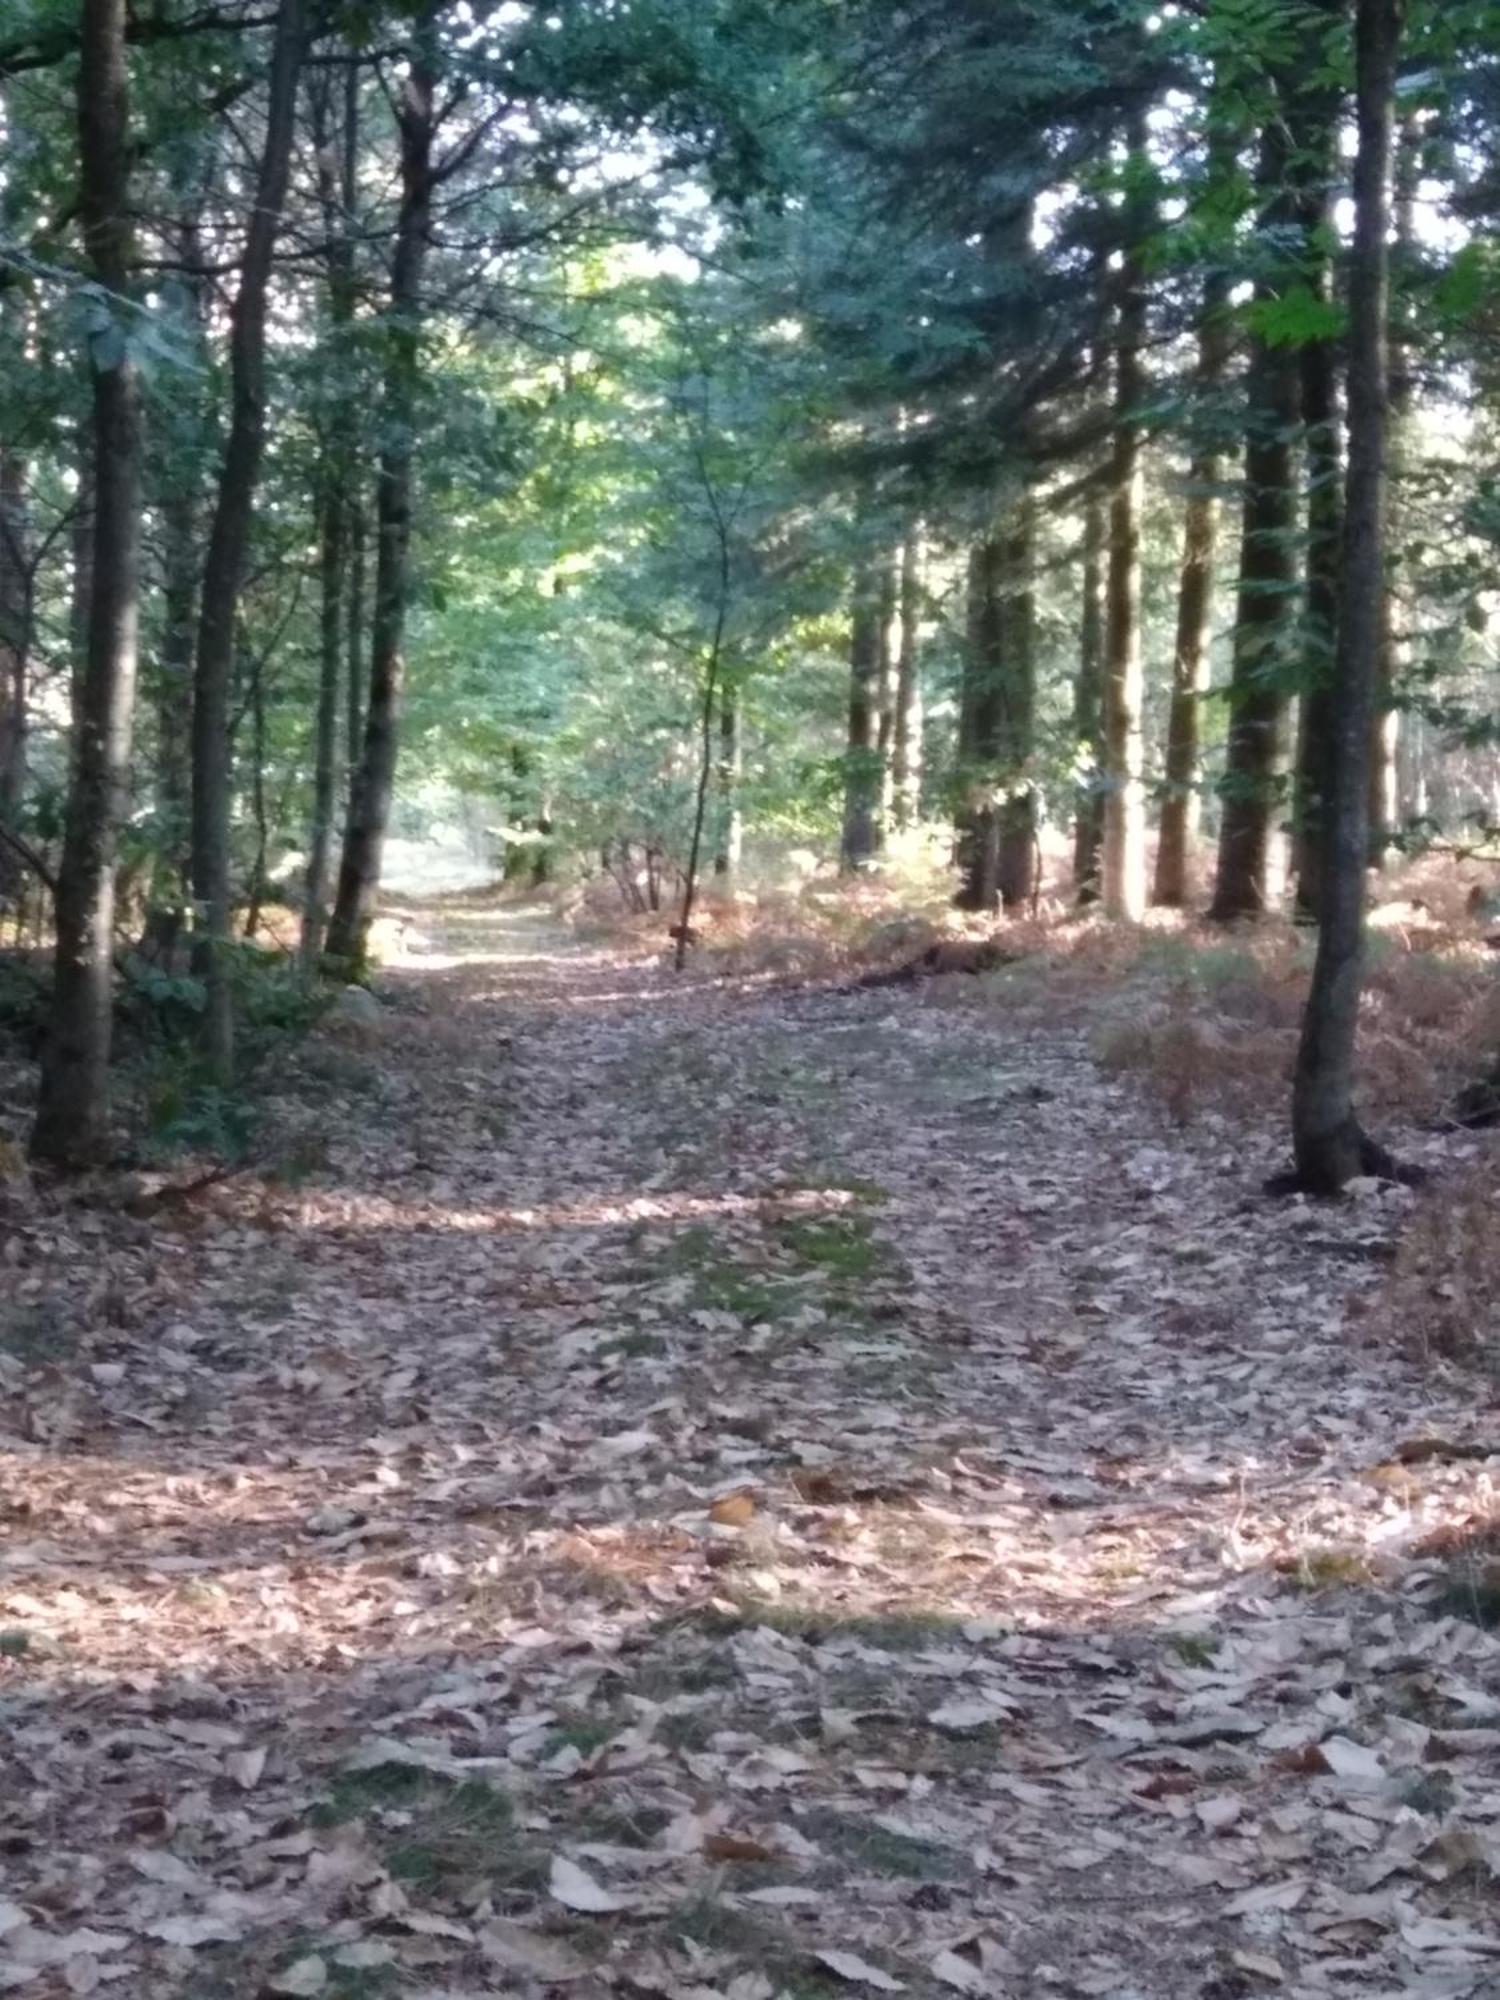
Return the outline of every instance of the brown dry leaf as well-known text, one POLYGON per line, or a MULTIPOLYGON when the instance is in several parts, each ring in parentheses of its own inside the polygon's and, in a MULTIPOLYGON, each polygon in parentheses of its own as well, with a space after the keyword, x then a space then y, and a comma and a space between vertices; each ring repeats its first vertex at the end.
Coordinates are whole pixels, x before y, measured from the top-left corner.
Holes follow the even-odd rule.
POLYGON ((757 1506, 755 1495, 747 1491, 739 1491, 716 1498, 708 1508, 709 1518, 718 1525, 740 1527, 747 1525, 756 1514, 757 1506))
POLYGON ((776 1858, 776 1850, 761 1841, 725 1832, 713 1832, 706 1835, 702 1842, 702 1852, 711 1859, 729 1862, 767 1862, 776 1858))

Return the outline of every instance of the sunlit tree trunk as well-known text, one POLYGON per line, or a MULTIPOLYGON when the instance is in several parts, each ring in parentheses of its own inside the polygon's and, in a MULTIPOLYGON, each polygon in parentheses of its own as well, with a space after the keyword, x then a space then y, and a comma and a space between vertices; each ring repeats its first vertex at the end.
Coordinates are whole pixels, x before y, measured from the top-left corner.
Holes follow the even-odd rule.
POLYGON ((1218 417, 1212 403, 1224 380, 1231 346, 1227 281, 1216 275, 1205 284, 1195 378, 1198 423, 1209 428, 1190 459, 1178 597, 1173 677, 1165 761, 1165 777, 1152 900, 1163 907, 1183 907, 1193 894, 1193 862, 1200 816, 1199 768, 1201 711, 1208 680, 1220 482, 1223 477, 1223 455, 1213 434, 1218 417))
POLYGON ((412 584, 411 535, 416 417, 421 375, 422 284, 432 230, 434 120, 436 87, 435 8, 429 6, 420 17, 398 107, 401 148, 401 192, 387 321, 376 514, 376 569, 369 680, 358 769, 354 776, 335 904, 326 941, 326 956, 344 969, 358 969, 364 961, 394 794, 405 671, 405 629, 412 584))
MULTIPOLYGON (((54 984, 31 1149, 37 1159, 69 1169, 93 1164, 107 1152, 116 837, 124 813, 135 686, 141 458, 139 387, 130 347, 112 311, 90 328, 94 480, 87 641, 75 702, 76 724, 62 861, 57 885, 54 984)), ((122 300, 131 280, 132 250, 126 0, 82 0, 78 85, 79 215, 93 280, 106 300, 122 300)))
POLYGON ((203 1045, 211 1071, 222 1085, 232 1077, 234 1028, 231 975, 231 903, 230 832, 232 769, 229 717, 237 611, 249 547, 253 510, 266 434, 265 342, 272 259, 288 182, 299 70, 304 48, 304 0, 280 0, 273 43, 264 139, 235 298, 229 312, 230 420, 205 557, 194 675, 192 746, 192 877, 200 940, 197 965, 206 984, 203 1045))
POLYGON ((1402 0, 1356 0, 1356 39, 1358 150, 1354 178, 1354 243, 1351 251, 1346 512, 1334 690, 1334 728, 1325 832, 1318 949, 1296 1065, 1292 1118, 1297 1180, 1306 1192, 1331 1195, 1360 1173, 1390 1170, 1390 1159, 1364 1135, 1353 1105, 1353 1062, 1363 977, 1365 876, 1368 858, 1370 748, 1380 656, 1384 576, 1388 375, 1389 226, 1395 90, 1403 17, 1402 0))
MULTIPOLYGON (((1140 248, 1149 220, 1134 199, 1121 283, 1115 350, 1115 421, 1110 497, 1103 695, 1103 778, 1105 799, 1101 897, 1108 917, 1134 921, 1144 915, 1146 903, 1145 805, 1142 720, 1143 688, 1141 608, 1141 523, 1143 499, 1141 412, 1146 386, 1143 353, 1146 325, 1146 288, 1140 248)), ((1141 159, 1148 144, 1144 112, 1136 115, 1127 136, 1131 155, 1141 159)))
MULTIPOLYGON (((1248 381, 1248 406, 1238 601, 1229 700, 1228 733, 1216 875, 1210 915, 1219 922, 1262 915, 1268 906, 1271 837, 1282 788, 1284 730, 1296 629, 1294 601, 1298 584, 1296 438, 1300 412, 1297 360, 1293 351, 1252 334, 1248 381)), ((1264 224, 1286 229, 1292 221, 1286 192, 1289 148, 1284 118, 1271 116, 1262 136, 1258 177, 1264 224)), ((1284 274, 1279 268, 1257 286, 1259 300, 1273 302, 1284 274)))

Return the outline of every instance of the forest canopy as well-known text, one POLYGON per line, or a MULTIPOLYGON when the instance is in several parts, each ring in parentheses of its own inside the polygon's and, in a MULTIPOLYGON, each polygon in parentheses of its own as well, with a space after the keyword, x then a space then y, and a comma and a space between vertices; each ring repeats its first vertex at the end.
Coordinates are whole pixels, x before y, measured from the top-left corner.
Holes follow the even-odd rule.
POLYGON ((207 1074, 233 1084, 237 1019, 268 907, 298 909, 302 977, 361 975, 388 839, 455 823, 507 880, 613 882, 625 907, 661 912, 684 964, 705 906, 800 869, 952 868, 955 903, 981 918, 1094 905, 1111 921, 1201 905, 1221 924, 1293 908, 1320 936, 1296 1113, 1300 1181, 1326 1189, 1388 1159, 1354 1120, 1348 1055, 1369 878, 1434 847, 1488 853, 1500 808, 1494 725, 1497 100, 1500 11, 1477 0, 1086 0, 562 0, 558 3, 20 0, 0 31, 0 886, 23 944, 56 950, 34 1151, 64 1165, 106 1150, 109 1037, 121 983, 165 982, 196 1015, 207 1074))

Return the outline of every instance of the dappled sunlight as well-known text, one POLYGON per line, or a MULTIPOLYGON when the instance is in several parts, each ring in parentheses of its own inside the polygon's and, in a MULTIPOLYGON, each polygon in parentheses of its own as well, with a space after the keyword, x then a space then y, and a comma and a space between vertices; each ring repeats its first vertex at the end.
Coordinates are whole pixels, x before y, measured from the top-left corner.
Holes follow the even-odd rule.
POLYGON ((294 1213, 297 1227, 307 1229, 440 1232, 462 1234, 622 1228, 643 1223, 691 1222, 707 1218, 812 1213, 839 1213, 855 1206, 858 1198, 843 1188, 769 1191, 763 1194, 696 1194, 680 1191, 651 1194, 603 1193, 589 1201, 524 1207, 466 1207, 417 1198, 402 1201, 373 1194, 348 1194, 332 1191, 284 1198, 294 1213))
POLYGON ((29 1305, 1 1346, 0 1736, 32 1780, 6 1808, 27 1907, 45 1909, 44 1854, 90 1885, 89 1925, 149 1953, 273 1952, 288 1930, 421 1958, 422 1980, 582 1979, 538 1914, 560 1854, 649 1956, 662 1922, 739 1923, 750 1962, 852 1881, 872 1910, 994 1906, 1007 1936, 1033 1920, 1023 1883, 1043 1869, 1048 1909, 1076 1930, 1107 1891, 1245 1936, 1231 1903, 1281 1897, 1336 1925, 1353 1871, 1391 1870, 1395 1938, 1441 1895, 1431 1835, 1406 1802, 1440 1765, 1447 1809, 1484 1825, 1493 1469, 1466 1383, 1419 1370, 1383 1325, 1385 1287, 1420 1283, 1421 1260, 1389 1277, 1385 1252, 1410 1197, 1315 1210, 1250 1201, 1210 1130, 1165 1127, 1130 1083, 1105 1075, 1072 1025, 1019 1021, 995 1005, 825 991, 811 1008, 773 994, 677 987, 665 1037, 654 972, 567 957, 508 976, 460 952, 453 972, 397 972, 378 1060, 331 1046, 310 1115, 295 1081, 284 1112, 320 1141, 276 1173, 237 1173, 138 1216, 96 1197, 36 1210, 17 1266, 29 1305))

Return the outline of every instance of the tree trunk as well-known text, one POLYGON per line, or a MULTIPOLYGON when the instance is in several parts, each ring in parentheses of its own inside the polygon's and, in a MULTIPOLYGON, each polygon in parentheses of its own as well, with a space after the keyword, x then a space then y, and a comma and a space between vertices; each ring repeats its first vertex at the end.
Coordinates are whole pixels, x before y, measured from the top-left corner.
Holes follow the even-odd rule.
POLYGON ((1363 978, 1365 873, 1367 863, 1370 748, 1380 654, 1384 576, 1388 388, 1389 212, 1395 88, 1404 0, 1356 0, 1356 47, 1358 151, 1354 174, 1354 240, 1351 254, 1346 512, 1333 701, 1330 786, 1325 828, 1318 949, 1296 1065, 1292 1117, 1297 1182, 1307 1193, 1334 1194, 1360 1173, 1391 1170, 1390 1158, 1365 1136, 1353 1107, 1353 1060, 1363 978))
MULTIPOLYGON (((1299 355, 1306 498, 1306 571, 1293 831, 1297 917, 1316 922, 1322 871, 1323 832, 1331 773, 1331 738, 1334 725, 1332 689, 1339 609, 1342 530, 1342 464, 1338 383, 1338 342, 1325 338, 1306 341, 1299 355)), ((1330 243, 1336 238, 1332 184, 1341 93, 1322 89, 1312 93, 1293 130, 1298 180, 1306 185, 1299 204, 1303 257, 1311 289, 1321 302, 1331 305, 1335 291, 1330 243)))
MULTIPOLYGON (((314 738, 314 784, 300 949, 303 972, 310 976, 319 961, 326 922, 334 819, 337 805, 339 708, 345 668, 345 619, 356 410, 348 391, 335 390, 334 408, 324 437, 318 496, 320 604, 319 677, 314 738)), ((357 68, 351 57, 348 68, 339 172, 335 173, 326 84, 314 90, 312 105, 320 207, 327 241, 328 330, 336 370, 347 370, 355 304, 352 218, 357 191, 357 68)))
MULTIPOLYGON (((185 924, 191 904, 191 716, 202 535, 202 480, 208 435, 202 398, 191 379, 175 386, 171 399, 152 426, 148 476, 160 525, 162 588, 160 636, 149 684, 156 720, 157 861, 147 919, 146 944, 160 958, 169 954, 185 924)), ((199 214, 202 192, 201 173, 195 186, 183 185, 174 249, 181 268, 163 287, 163 304, 184 347, 199 359, 203 351, 204 309, 203 251, 199 214)))
POLYGON ((718 844, 713 871, 725 888, 733 886, 741 865, 743 826, 739 792, 742 760, 739 705, 735 689, 725 685, 721 690, 719 700, 719 748, 717 770, 719 797, 718 844))
POLYGON ((879 783, 876 835, 877 851, 883 851, 894 819, 895 799, 894 758, 897 694, 901 638, 900 575, 899 551, 882 559, 880 571, 881 596, 877 747, 879 783))
POLYGON ((1165 761, 1165 778, 1152 897, 1157 906, 1182 908, 1194 893, 1194 859, 1200 815, 1199 773, 1201 704, 1207 689, 1220 484, 1223 477, 1223 456, 1212 434, 1217 415, 1211 403, 1224 382, 1231 348, 1227 282, 1216 273, 1205 283, 1195 379, 1200 421, 1210 428, 1190 460, 1179 587, 1173 677, 1165 761))
MULTIPOLYGON (((1146 886, 1142 716, 1141 541, 1143 482, 1140 413, 1146 390, 1143 351, 1146 328, 1146 290, 1140 247, 1151 222, 1138 197, 1132 198, 1117 325, 1115 376, 1115 424, 1111 478, 1103 699, 1103 746, 1104 816, 1102 882, 1104 911, 1111 918, 1136 921, 1145 914, 1146 886)), ((1140 160, 1147 149, 1145 114, 1136 114, 1126 137, 1131 155, 1140 160)))
MULTIPOLYGON (((1405 543, 1405 477, 1411 452, 1415 396, 1412 363, 1413 326, 1410 307, 1403 301, 1393 308, 1389 376, 1389 452, 1390 472, 1384 622, 1372 741, 1370 866, 1381 870, 1390 860, 1401 821, 1398 768, 1402 713, 1397 703, 1410 668, 1412 606, 1405 543)), ((1420 119, 1414 115, 1403 123, 1395 157, 1394 271, 1409 272, 1419 253, 1416 231, 1416 197, 1422 168, 1422 140, 1420 119)))
POLYGON ((999 895, 999 816, 996 810, 993 762, 999 737, 1003 640, 1000 603, 1000 545, 994 537, 987 537, 970 548, 967 577, 966 639, 962 659, 959 714, 958 769, 961 798, 957 818, 960 883, 954 899, 959 908, 988 913, 997 906, 999 895))
POLYGON ((411 523, 414 487, 414 443, 421 364, 422 280, 431 237, 436 76, 435 7, 429 6, 420 15, 398 109, 401 152, 401 197, 393 262, 381 413, 381 440, 376 503, 376 568, 369 681, 358 770, 353 780, 337 893, 326 945, 327 957, 347 970, 360 970, 365 958, 394 791, 405 668, 405 625, 411 590, 411 523))
POLYGON ((279 0, 271 64, 265 134, 236 295, 230 311, 230 422, 205 559, 195 667, 193 714, 192 879, 202 938, 196 961, 206 986, 203 1045, 215 1081, 228 1086, 233 1073, 233 1035, 230 834, 232 767, 229 716, 236 621, 266 430, 265 339, 271 265, 288 181, 299 71, 304 48, 304 0, 279 0))
MULTIPOLYGON (((128 344, 108 305, 100 307, 89 336, 95 482, 87 650, 76 697, 77 718, 63 853, 57 888, 54 986, 31 1149, 35 1158, 68 1169, 96 1163, 107 1152, 115 850, 127 783, 135 681, 141 456, 138 379, 128 344)), ((132 254, 126 0, 82 0, 80 63, 77 88, 80 176, 79 213, 94 280, 104 301, 120 300, 130 283, 132 254)))
POLYGON ((368 678, 365 642, 366 558, 367 531, 365 510, 358 496, 358 475, 362 468, 356 463, 353 490, 348 502, 348 592, 346 649, 345 745, 346 817, 352 805, 364 725, 364 705, 368 678))
POLYGON ((1077 747, 1080 781, 1075 798, 1073 865, 1075 896, 1080 907, 1097 903, 1101 889, 1100 867, 1104 824, 1104 792, 1100 760, 1102 753, 1104 647, 1106 618, 1105 589, 1108 501, 1105 491, 1091 485, 1085 497, 1082 550, 1079 661, 1074 693, 1073 738, 1077 747))
POLYGON ((89 416, 78 424, 76 431, 76 485, 71 526, 71 572, 69 606, 69 646, 73 719, 76 727, 82 685, 88 671, 96 535, 95 516, 95 480, 96 420, 91 408, 89 416))
POLYGON ((923 709, 920 652, 922 593, 922 555, 919 531, 915 528, 903 539, 899 577, 900 600, 899 633, 891 762, 894 824, 903 830, 919 822, 921 806, 923 709))
POLYGON ((252 728, 251 805, 255 844, 248 881, 243 936, 249 942, 257 936, 266 893, 270 822, 266 790, 267 732, 266 722, 265 655, 258 651, 248 662, 250 709, 252 728))
POLYGON ((1012 914, 1028 906, 1037 888, 1037 805, 1031 778, 1035 744, 1035 604, 1034 583, 1035 515, 1031 497, 1021 497, 1001 545, 1002 701, 997 752, 1005 787, 1000 808, 998 884, 1002 908, 1012 914))
MULTIPOLYGON (((28 680, 33 631, 33 591, 25 462, 16 451, 0 446, 0 824, 16 828, 25 793, 28 716, 28 680)), ((0 901, 15 901, 23 882, 17 858, 7 849, 0 852, 0 901)))
POLYGON ((869 865, 878 851, 878 820, 881 791, 881 763, 878 746, 878 714, 882 661, 883 563, 864 552, 859 556, 854 579, 849 641, 849 689, 843 821, 840 862, 842 871, 854 872, 869 865))
MULTIPOLYGON (((1209 914, 1216 922, 1260 916, 1268 906, 1270 843, 1282 784, 1283 736, 1297 624, 1292 609, 1298 579, 1297 542, 1296 434, 1299 415, 1299 382, 1295 352, 1252 334, 1248 381, 1248 406, 1239 588, 1229 700, 1228 737, 1215 886, 1209 914)), ((1284 118, 1272 114, 1262 135, 1259 169, 1263 228, 1285 229, 1291 221, 1287 188, 1289 146, 1284 118)), ((1274 302, 1286 275, 1281 264, 1257 284, 1258 301, 1274 302)))

